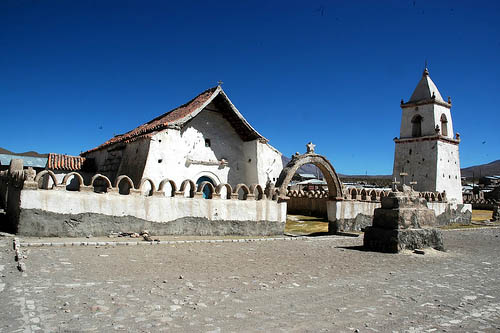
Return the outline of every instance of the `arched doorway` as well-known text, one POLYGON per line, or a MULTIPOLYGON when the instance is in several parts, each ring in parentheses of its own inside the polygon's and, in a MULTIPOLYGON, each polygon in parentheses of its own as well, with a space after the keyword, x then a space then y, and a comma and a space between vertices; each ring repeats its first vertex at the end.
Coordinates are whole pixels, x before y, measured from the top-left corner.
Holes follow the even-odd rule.
MULTIPOLYGON (((343 201, 343 194, 342 185, 338 176, 334 168, 328 160, 323 156, 314 153, 314 145, 308 144, 308 153, 301 155, 297 154, 293 156, 291 161, 285 167, 280 174, 276 186, 279 192, 279 200, 286 201, 290 204, 291 212, 284 231, 294 234, 300 229, 299 234, 306 235, 317 235, 335 230, 330 230, 330 205, 337 205, 337 201, 343 201), (326 183, 328 190, 327 197, 321 195, 321 193, 309 193, 304 196, 304 191, 299 190, 298 194, 296 190, 292 190, 288 197, 288 186, 297 171, 302 165, 311 164, 317 167, 321 172, 326 183), (326 210, 329 219, 322 218, 314 220, 315 222, 306 227, 295 228, 291 226, 297 226, 292 219, 293 218, 297 221, 297 214, 294 210, 295 206, 298 201, 303 208, 303 205, 310 205, 317 208, 319 204, 324 205, 322 209, 326 210), (320 230, 316 228, 320 224, 324 225, 320 230), (296 195, 305 199, 296 200, 296 195), (324 229, 325 222, 327 230, 324 229)), ((299 220, 306 222, 306 216, 300 216, 299 220)), ((308 223, 314 221, 308 219, 308 223)), ((312 215, 317 217, 319 215, 312 215)))
MULTIPOLYGON (((212 179, 210 177, 206 176, 200 176, 196 182, 196 186, 200 185, 203 182, 208 182, 212 184, 215 188, 216 185, 212 179)), ((208 198, 213 194, 211 193, 210 192, 210 188, 207 186, 205 186, 203 190, 203 198, 208 198)))
POLYGON ((275 186, 279 189, 280 195, 280 199, 286 200, 287 187, 296 171, 302 166, 306 164, 312 164, 319 168, 327 183, 329 195, 329 200, 342 200, 343 196, 341 182, 334 168, 328 160, 324 156, 316 154, 312 151, 301 155, 294 155, 289 163, 285 167, 280 174, 280 175, 275 186))

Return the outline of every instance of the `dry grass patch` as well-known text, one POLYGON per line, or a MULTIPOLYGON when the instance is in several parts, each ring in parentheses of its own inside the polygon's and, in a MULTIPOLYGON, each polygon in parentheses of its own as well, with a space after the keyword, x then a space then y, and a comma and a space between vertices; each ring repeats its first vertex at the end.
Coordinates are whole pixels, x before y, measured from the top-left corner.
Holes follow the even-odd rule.
POLYGON ((474 210, 473 208, 472 215, 472 221, 480 221, 491 220, 493 212, 492 210, 474 210))
POLYGON ((299 235, 306 235, 316 233, 328 233, 328 220, 324 218, 308 216, 298 215, 294 215, 288 214, 286 223, 285 228, 285 233, 299 235))

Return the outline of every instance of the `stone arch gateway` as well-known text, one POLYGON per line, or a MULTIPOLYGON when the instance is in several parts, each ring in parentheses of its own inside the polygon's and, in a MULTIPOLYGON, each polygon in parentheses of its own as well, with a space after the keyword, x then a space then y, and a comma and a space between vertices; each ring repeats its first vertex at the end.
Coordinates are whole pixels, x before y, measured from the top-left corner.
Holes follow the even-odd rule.
POLYGON ((303 165, 308 164, 312 164, 320 169, 327 183, 329 194, 328 200, 339 201, 343 200, 343 196, 342 185, 338 176, 334 168, 328 160, 324 156, 315 154, 313 150, 301 155, 293 155, 292 159, 285 167, 280 174, 275 186, 279 188, 280 198, 282 200, 287 200, 287 187, 296 171, 303 165))

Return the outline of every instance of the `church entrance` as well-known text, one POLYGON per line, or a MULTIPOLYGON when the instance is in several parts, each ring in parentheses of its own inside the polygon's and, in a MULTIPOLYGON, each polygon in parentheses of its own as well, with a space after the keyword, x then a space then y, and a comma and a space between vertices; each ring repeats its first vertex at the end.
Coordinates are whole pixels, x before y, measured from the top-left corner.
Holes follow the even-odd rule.
MULTIPOLYGON (((201 176, 196 182, 196 188, 199 185, 203 182, 207 182, 211 183, 214 187, 216 186, 214 182, 210 177, 206 176, 201 176)), ((206 185, 203 190, 203 198, 207 199, 208 198, 211 196, 210 190, 206 185)))

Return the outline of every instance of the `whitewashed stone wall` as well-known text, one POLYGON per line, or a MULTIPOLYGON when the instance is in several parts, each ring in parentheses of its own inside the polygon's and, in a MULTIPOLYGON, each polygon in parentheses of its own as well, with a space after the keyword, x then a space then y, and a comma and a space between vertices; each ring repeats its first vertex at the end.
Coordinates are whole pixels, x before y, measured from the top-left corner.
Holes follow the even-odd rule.
MULTIPOLYGON (((371 226, 375 208, 381 207, 381 202, 374 202, 347 200, 342 201, 327 201, 328 219, 330 223, 329 231, 356 231, 361 230, 367 226, 371 226)), ((465 224, 469 224, 472 212, 472 206, 469 204, 459 204, 455 202, 450 203, 446 202, 427 202, 427 207, 434 210, 439 225, 447 225, 452 223, 465 224)))
POLYGON ((205 109, 192 119, 181 129, 172 127, 156 133, 150 138, 144 138, 125 144, 121 143, 96 151, 87 154, 87 157, 95 159, 97 171, 108 177, 113 183, 118 175, 128 175, 137 185, 142 178, 149 178, 158 183, 167 177, 179 184, 186 179, 196 180, 203 176, 211 178, 215 186, 224 182, 234 186, 241 183, 265 185, 268 180, 275 182, 283 168, 280 152, 263 140, 243 141, 233 127, 218 110, 212 102, 205 109))
POLYGON ((434 192, 436 191, 437 163, 437 141, 424 141, 412 142, 396 143, 394 161, 393 176, 400 180, 399 173, 404 172, 409 173, 405 180, 408 185, 409 181, 416 180, 417 184, 413 186, 416 191, 424 192, 429 191, 434 192))
POLYGON ((454 201, 459 204, 463 203, 463 199, 461 181, 461 175, 459 153, 458 145, 448 143, 439 141, 437 144, 437 162, 436 191, 441 192, 445 191, 449 202, 454 201))
POLYGON ((396 141, 393 172, 393 176, 400 180, 400 172, 408 173, 405 182, 416 181, 415 190, 423 192, 446 192, 447 199, 460 204, 463 203, 458 142, 445 141, 454 138, 454 132, 450 109, 444 106, 435 103, 409 107, 403 107, 400 131, 400 141, 396 141), (422 117, 421 130, 421 136, 412 138, 413 123, 412 119, 418 114, 422 117), (447 122, 443 124, 440 118, 445 115, 447 122), (441 132, 437 133, 435 129, 438 124, 441 132), (444 140, 438 138, 438 134, 444 136, 444 140))
POLYGON ((255 140, 257 148, 257 167, 256 169, 258 173, 257 176, 258 177, 257 182, 258 184, 265 185, 267 181, 271 181, 274 185, 284 167, 282 161, 281 154, 278 150, 266 143, 255 140))
POLYGON ((400 130, 400 138, 412 138, 412 126, 413 128, 412 120, 416 115, 420 115, 423 118, 421 126, 421 132, 422 136, 430 136, 435 135, 435 128, 437 124, 441 127, 441 115, 444 114, 447 120, 447 137, 453 139, 454 135, 450 109, 438 104, 426 104, 413 107, 406 107, 402 109, 402 114, 400 130))
POLYGON ((265 185, 268 178, 277 178, 282 169, 281 154, 269 145, 258 140, 244 142, 220 113, 206 110, 196 116, 183 130, 171 129, 164 130, 151 137, 150 149, 142 177, 151 178, 154 182, 158 182, 165 178, 173 179, 178 184, 185 179, 191 179, 195 181, 202 176, 206 176, 212 179, 216 185, 223 183, 228 183, 234 186, 240 183, 265 185), (210 140, 210 148, 205 143, 206 139, 210 140), (223 159, 228 164, 220 164, 223 159))
POLYGON ((112 216, 131 216, 152 222, 165 223, 184 217, 205 218, 211 221, 221 221, 225 220, 236 221, 267 221, 286 222, 286 203, 278 203, 272 200, 205 199, 199 198, 168 197, 133 195, 106 194, 90 192, 76 192, 56 190, 22 190, 21 195, 20 209, 33 209, 60 214, 69 214, 73 215, 85 213, 91 213, 112 216))
POLYGON ((78 181, 76 190, 68 191, 69 176, 60 183, 52 171, 43 171, 36 175, 32 171, 23 175, 17 175, 10 183, 18 185, 8 187, 7 194, 3 194, 4 186, 13 176, 1 176, 2 192, 0 196, 3 200, 8 196, 8 219, 10 224, 22 235, 38 236, 84 236, 90 234, 96 236, 106 235, 110 232, 138 232, 149 229, 155 235, 171 234, 192 235, 274 235, 283 233, 286 219, 286 202, 277 202, 278 194, 270 190, 267 197, 260 185, 240 185, 234 188, 227 184, 215 188, 208 184, 204 185, 210 189, 210 195, 204 199, 203 187, 194 188, 188 184, 186 188, 175 184, 169 189, 164 185, 170 183, 151 184, 155 191, 144 191, 145 184, 151 183, 141 181, 138 187, 126 176, 120 177, 114 185, 103 175, 94 175, 89 183, 85 183, 82 177, 76 174, 72 177, 78 181), (38 183, 45 175, 49 175, 56 184, 52 189, 38 189, 38 183), (132 186, 129 192, 122 192, 120 185, 128 183, 132 186), (23 183, 22 177, 27 177, 23 183))

